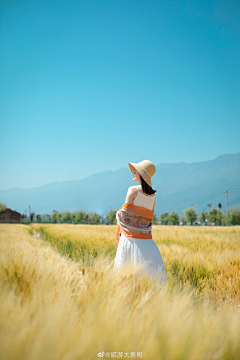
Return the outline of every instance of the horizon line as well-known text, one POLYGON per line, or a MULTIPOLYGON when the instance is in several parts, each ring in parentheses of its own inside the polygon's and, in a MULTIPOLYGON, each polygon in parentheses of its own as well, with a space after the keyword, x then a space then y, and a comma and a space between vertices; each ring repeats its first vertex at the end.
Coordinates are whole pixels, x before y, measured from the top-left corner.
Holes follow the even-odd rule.
MULTIPOLYGON (((75 181, 79 181, 87 179, 92 176, 99 174, 102 174, 107 172, 111 172, 113 173, 123 169, 127 168, 127 165, 126 167, 122 167, 114 171, 112 170, 106 170, 104 171, 91 174, 88 176, 83 178, 77 179, 68 180, 56 181, 51 182, 42 184, 42 185, 25 188, 21 187, 14 187, 7 189, 0 189, 0 191, 6 191, 18 189, 23 190, 27 190, 39 188, 45 186, 54 184, 67 182, 67 183, 75 181)), ((228 155, 240 155, 240 151, 236 153, 227 153, 219 155, 213 159, 208 160, 204 161, 193 162, 189 163, 183 161, 177 162, 160 163, 157 165, 155 166, 157 167, 161 165, 165 165, 184 164, 190 165, 195 164, 205 163, 213 161, 219 158, 220 157, 228 155)))

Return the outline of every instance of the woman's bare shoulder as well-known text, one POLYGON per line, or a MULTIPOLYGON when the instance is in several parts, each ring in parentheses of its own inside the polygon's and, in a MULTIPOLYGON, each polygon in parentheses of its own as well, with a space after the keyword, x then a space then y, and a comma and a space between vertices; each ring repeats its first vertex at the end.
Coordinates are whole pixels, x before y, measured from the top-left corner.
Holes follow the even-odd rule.
POLYGON ((138 190, 137 192, 137 190, 135 186, 130 186, 128 189, 125 201, 127 203, 132 203, 132 201, 136 198, 138 190))
POLYGON ((137 191, 136 186, 131 186, 128 188, 128 192, 132 194, 137 193, 138 189, 137 191))

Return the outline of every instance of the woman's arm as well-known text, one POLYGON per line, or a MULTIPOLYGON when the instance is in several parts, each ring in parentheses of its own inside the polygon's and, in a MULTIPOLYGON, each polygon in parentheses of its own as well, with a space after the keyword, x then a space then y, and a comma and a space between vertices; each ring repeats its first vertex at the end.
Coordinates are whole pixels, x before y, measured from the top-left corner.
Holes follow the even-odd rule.
POLYGON ((136 198, 137 194, 137 190, 135 186, 132 186, 128 188, 128 191, 126 196, 125 203, 133 204, 132 203, 135 198, 136 198))

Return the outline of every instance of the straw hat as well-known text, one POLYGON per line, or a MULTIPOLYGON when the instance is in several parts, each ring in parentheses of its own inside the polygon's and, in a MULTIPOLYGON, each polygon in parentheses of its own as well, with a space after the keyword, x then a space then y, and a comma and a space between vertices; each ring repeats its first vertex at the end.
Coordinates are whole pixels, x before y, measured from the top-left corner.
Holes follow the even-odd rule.
POLYGON ((138 163, 128 163, 129 166, 132 173, 136 170, 134 169, 136 169, 145 181, 151 188, 152 186, 151 181, 151 177, 155 174, 156 170, 155 166, 154 165, 151 161, 147 160, 144 160, 138 163))

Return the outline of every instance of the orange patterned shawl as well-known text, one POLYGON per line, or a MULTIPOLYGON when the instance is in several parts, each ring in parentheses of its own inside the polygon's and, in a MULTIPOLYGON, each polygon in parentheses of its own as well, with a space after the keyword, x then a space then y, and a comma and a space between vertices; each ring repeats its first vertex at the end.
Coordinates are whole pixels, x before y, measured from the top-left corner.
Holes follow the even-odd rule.
POLYGON ((115 238, 119 243, 121 232, 126 236, 130 238, 145 239, 152 239, 152 235, 151 231, 152 227, 152 220, 154 215, 154 211, 146 208, 127 203, 124 203, 119 209, 116 214, 117 222, 116 233, 115 238))

